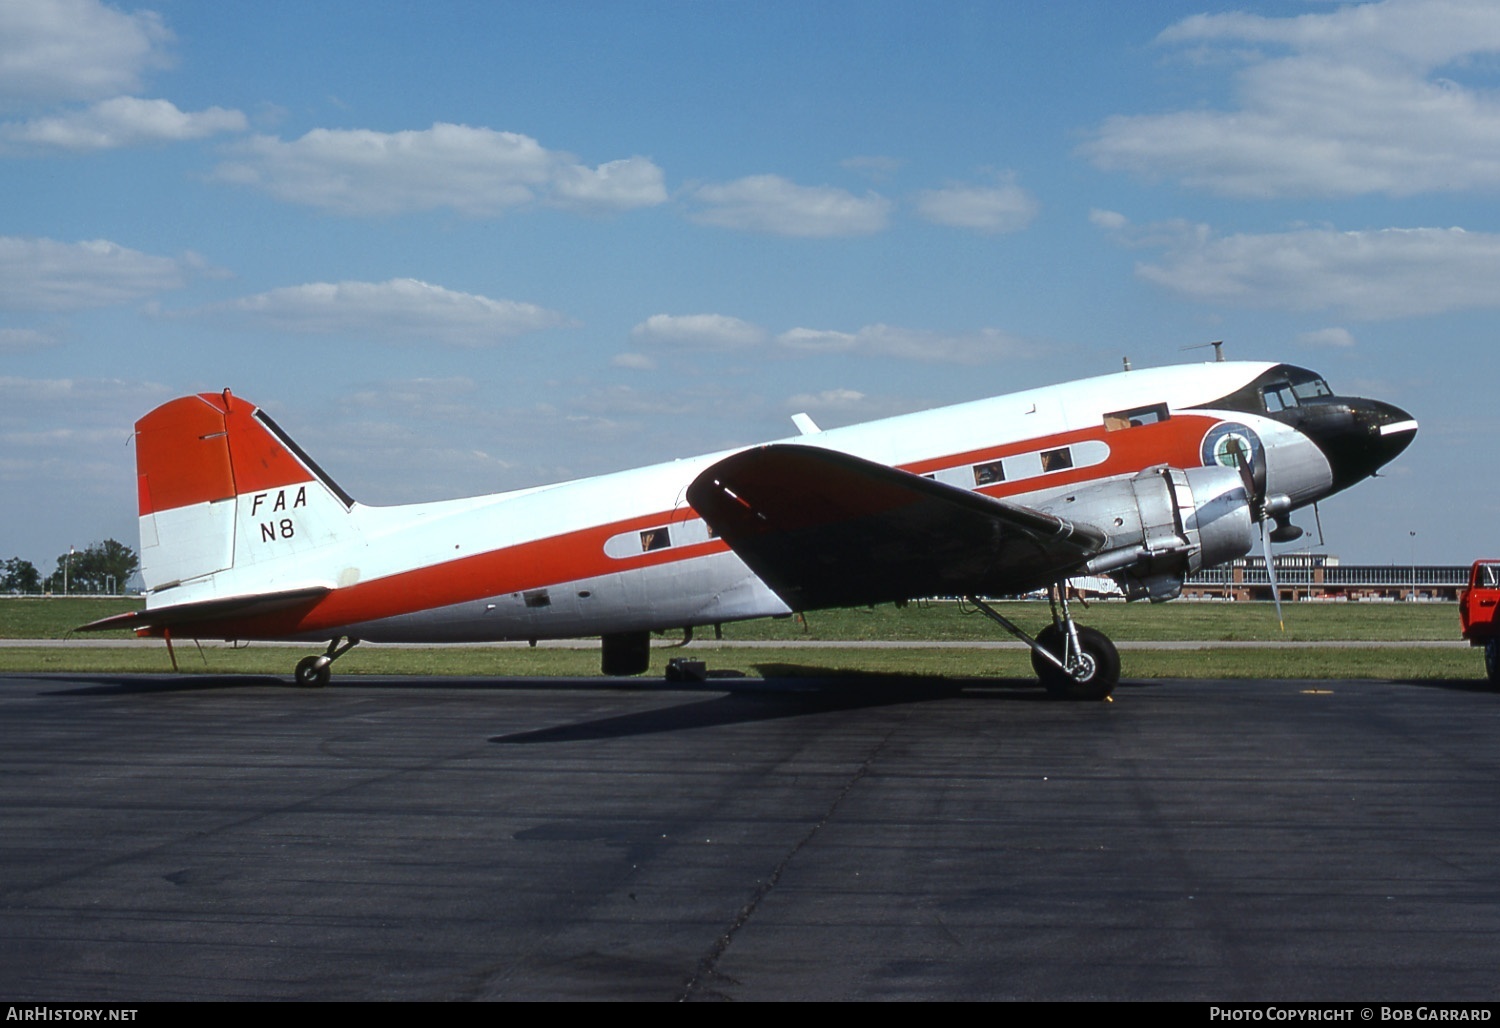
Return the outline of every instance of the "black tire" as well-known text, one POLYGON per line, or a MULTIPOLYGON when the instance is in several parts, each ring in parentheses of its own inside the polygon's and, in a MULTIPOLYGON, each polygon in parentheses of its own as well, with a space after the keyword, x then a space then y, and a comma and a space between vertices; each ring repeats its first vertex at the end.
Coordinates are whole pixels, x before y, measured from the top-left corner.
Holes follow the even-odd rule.
MULTIPOLYGON (((1035 636, 1036 642, 1052 653, 1060 655, 1063 650, 1063 633, 1055 623, 1046 626, 1035 636)), ((1059 669, 1032 650, 1030 656, 1034 673, 1043 683, 1047 680, 1049 673, 1056 674, 1061 673, 1059 669)))
MULTIPOLYGON (((1083 678, 1074 677, 1033 652, 1032 665, 1043 685, 1053 697, 1061 699, 1102 701, 1111 694, 1120 677, 1120 662, 1117 649, 1107 636, 1095 629, 1079 626, 1077 630, 1080 646, 1090 667, 1083 678)), ((1036 637, 1038 643, 1061 658, 1064 650, 1063 631, 1055 624, 1041 630, 1036 637)))
POLYGON ((310 656, 302 659, 296 666, 294 677, 296 684, 303 687, 316 688, 327 686, 331 679, 331 662, 319 665, 320 658, 316 656, 310 656))
POLYGON ((1490 685, 1495 688, 1500 688, 1500 639, 1489 639, 1484 648, 1486 671, 1490 685))

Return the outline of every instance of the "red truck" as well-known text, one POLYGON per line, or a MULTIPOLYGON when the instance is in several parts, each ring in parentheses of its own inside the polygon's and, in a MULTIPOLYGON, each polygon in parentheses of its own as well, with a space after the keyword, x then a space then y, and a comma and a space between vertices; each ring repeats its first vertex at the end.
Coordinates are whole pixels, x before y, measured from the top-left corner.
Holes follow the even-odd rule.
POLYGON ((1491 685, 1500 687, 1500 560, 1479 560, 1472 565, 1468 588, 1461 593, 1459 603, 1462 633, 1472 646, 1484 646, 1486 670, 1491 685))

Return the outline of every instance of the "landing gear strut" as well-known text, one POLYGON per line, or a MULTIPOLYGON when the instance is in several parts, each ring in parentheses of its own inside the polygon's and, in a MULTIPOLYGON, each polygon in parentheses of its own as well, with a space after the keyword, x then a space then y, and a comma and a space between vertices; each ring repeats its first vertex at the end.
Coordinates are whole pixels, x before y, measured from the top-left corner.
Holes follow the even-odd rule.
POLYGON ((305 657, 296 666, 294 676, 296 684, 303 687, 323 687, 329 684, 331 677, 331 663, 358 644, 358 639, 338 637, 332 640, 324 654, 305 657))
POLYGON ((1105 700, 1119 681, 1120 665, 1118 651, 1109 638, 1097 630, 1076 625, 1069 610, 1065 581, 1055 590, 1059 598, 1053 601, 1053 622, 1033 638, 977 597, 967 598, 977 609, 1030 647, 1032 666, 1044 687, 1054 698, 1076 700, 1105 700))

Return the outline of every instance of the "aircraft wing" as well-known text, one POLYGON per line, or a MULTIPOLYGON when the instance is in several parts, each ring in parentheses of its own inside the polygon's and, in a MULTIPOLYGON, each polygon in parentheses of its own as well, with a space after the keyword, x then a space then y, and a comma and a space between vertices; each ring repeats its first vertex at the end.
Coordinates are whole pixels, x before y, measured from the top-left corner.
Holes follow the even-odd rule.
POLYGON ((795 444, 774 444, 740 452, 713 465, 696 478, 686 493, 690 504, 745 563, 795 611, 937 596, 1016 593, 1043 586, 1102 551, 1107 538, 1100 530, 839 452, 795 444))

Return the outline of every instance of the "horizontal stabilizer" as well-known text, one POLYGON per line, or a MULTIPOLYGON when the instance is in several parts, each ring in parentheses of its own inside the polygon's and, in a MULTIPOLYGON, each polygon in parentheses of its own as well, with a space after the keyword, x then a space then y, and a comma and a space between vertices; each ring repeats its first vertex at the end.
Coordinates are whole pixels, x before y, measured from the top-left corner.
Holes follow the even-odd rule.
POLYGON ((331 591, 327 586, 317 586, 299 589, 209 600, 127 612, 100 619, 78 627, 73 631, 132 630, 145 633, 158 629, 168 629, 214 621, 229 617, 241 618, 271 613, 302 606, 309 607, 331 591))

